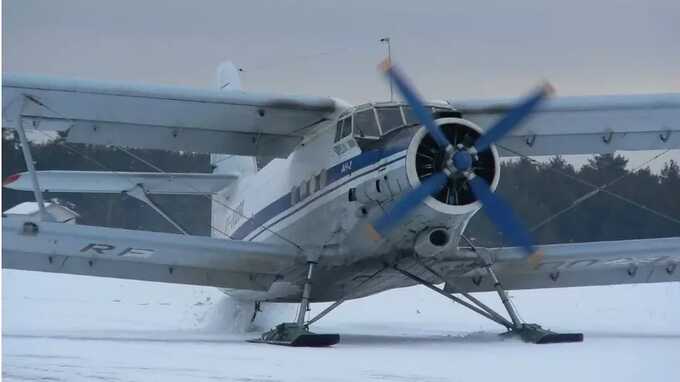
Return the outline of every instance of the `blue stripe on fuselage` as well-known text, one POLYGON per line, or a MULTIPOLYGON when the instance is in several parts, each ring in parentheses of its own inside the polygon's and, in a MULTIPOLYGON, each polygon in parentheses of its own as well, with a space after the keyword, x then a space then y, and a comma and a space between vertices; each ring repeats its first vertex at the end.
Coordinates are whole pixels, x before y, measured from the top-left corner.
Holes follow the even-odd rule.
MULTIPOLYGON (((326 185, 314 194, 307 197, 307 199, 299 202, 294 205, 291 204, 291 192, 287 193, 257 212, 230 235, 231 239, 241 240, 257 229, 262 228, 265 223, 274 217, 294 207, 299 207, 268 225, 272 226, 278 223, 292 215, 312 202, 324 196, 351 181, 359 177, 372 173, 372 171, 351 178, 351 174, 372 165, 405 149, 406 148, 396 148, 387 150, 373 150, 367 151, 327 169, 327 178, 326 185), (343 178, 348 178, 339 184, 332 185, 343 178)), ((402 159, 406 156, 403 155, 383 165, 387 165, 402 159)), ((264 227, 260 232, 251 238, 251 241, 264 231, 264 227)))

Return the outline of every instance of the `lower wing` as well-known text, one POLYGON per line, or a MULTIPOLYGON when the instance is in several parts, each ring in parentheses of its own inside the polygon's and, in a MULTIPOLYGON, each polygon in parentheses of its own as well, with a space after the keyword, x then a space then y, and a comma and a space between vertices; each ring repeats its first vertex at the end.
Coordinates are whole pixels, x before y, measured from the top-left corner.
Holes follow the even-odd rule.
MULTIPOLYGON (((531 289, 622 284, 647 283, 680 281, 680 237, 667 238, 549 245, 540 247, 544 254, 542 261, 535 266, 528 263, 524 252, 520 248, 476 249, 489 255, 495 270, 506 289, 531 289)), ((494 290, 493 282, 482 268, 468 264, 459 263, 448 267, 446 289, 451 292, 473 292, 494 290)))
POLYGON ((2 268, 95 276, 254 290, 268 290, 273 282, 299 263, 304 265, 304 258, 295 248, 257 243, 193 236, 36 221, 21 216, 2 218, 2 268))

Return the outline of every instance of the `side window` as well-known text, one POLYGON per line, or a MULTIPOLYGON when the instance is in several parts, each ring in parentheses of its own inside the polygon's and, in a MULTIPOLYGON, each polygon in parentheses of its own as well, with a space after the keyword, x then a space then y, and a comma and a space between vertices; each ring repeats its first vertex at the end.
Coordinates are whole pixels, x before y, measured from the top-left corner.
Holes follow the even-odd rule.
POLYGON ((309 190, 309 194, 311 195, 318 190, 317 186, 316 185, 316 179, 313 175, 312 178, 308 181, 309 187, 308 185, 309 190))
POLYGON ((299 188, 296 186, 295 188, 294 186, 291 192, 291 205, 295 205, 299 200, 299 188))
POLYGON ((350 116, 338 121, 336 128, 335 138, 334 143, 350 135, 352 128, 351 123, 352 125, 352 117, 350 116))
POLYGON ((316 192, 320 190, 321 188, 321 174, 319 174, 313 178, 314 180, 314 192, 316 192))
POLYGON ((378 127, 373 108, 356 113, 354 116, 355 130, 355 136, 362 137, 379 137, 380 133, 378 127))
POLYGON ((399 107, 385 107, 383 108, 378 108, 377 111, 381 129, 383 134, 384 134, 403 125, 402 115, 399 107))
POLYGON ((337 124, 335 137, 334 142, 336 142, 341 139, 342 135, 342 127, 344 120, 339 120, 337 124))
POLYGON ((345 118, 342 122, 342 129, 341 138, 345 138, 351 134, 352 125, 351 127, 351 117, 347 117, 349 118, 345 118))
POLYGON ((299 197, 300 201, 304 200, 308 195, 308 182, 306 181, 302 183, 299 188, 300 190, 300 195, 299 197))
POLYGON ((322 188, 326 186, 327 180, 327 170, 325 169, 320 173, 319 178, 319 187, 322 188))

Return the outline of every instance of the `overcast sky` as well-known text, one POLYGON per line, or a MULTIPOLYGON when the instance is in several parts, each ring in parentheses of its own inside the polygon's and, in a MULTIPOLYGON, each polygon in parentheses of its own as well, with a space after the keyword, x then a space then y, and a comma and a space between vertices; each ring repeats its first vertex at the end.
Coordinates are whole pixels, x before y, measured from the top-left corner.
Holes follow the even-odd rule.
POLYGON ((541 79, 550 79, 561 95, 662 92, 680 92, 680 1, 675 0, 465 1, 223 1, 178 1, 6 0, 2 2, 2 71, 32 73, 96 79, 126 80, 208 87, 215 87, 215 66, 226 58, 244 68, 243 87, 257 91, 336 96, 354 103, 387 98, 387 86, 375 69, 386 50, 378 41, 383 35, 392 37, 394 56, 430 99, 511 96, 521 94, 541 79))

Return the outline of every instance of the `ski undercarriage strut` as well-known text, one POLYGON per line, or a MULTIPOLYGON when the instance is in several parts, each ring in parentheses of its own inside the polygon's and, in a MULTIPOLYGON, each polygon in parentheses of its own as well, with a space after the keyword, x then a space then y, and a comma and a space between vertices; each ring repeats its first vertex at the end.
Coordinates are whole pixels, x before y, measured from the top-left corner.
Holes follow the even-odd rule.
POLYGON ((309 308, 309 304, 311 293, 313 271, 317 261, 308 261, 305 282, 296 321, 280 324, 269 331, 262 334, 260 338, 250 340, 250 342, 261 343, 299 347, 323 347, 335 345, 339 342, 340 336, 337 334, 318 334, 314 333, 309 330, 309 323, 304 322, 305 316, 309 308))
MULTIPOLYGON (((308 311, 309 299, 311 292, 311 278, 315 262, 310 262, 308 265, 308 271, 305 285, 309 285, 309 287, 304 287, 296 322, 279 324, 273 329, 263 334, 260 338, 252 340, 250 342, 275 344, 279 345, 317 347, 326 346, 330 346, 338 343, 340 338, 339 334, 316 334, 309 331, 309 326, 324 317, 343 303, 348 299, 352 297, 352 293, 349 293, 329 306, 304 323, 304 314, 308 311)), ((357 288, 369 282, 374 279, 380 274, 389 268, 385 266, 369 276, 360 283, 357 288)))
MULTIPOLYGON (((450 293, 430 282, 400 267, 396 264, 391 267, 387 266, 379 270, 363 282, 371 280, 380 273, 388 269, 393 269, 408 278, 492 321, 506 328, 504 335, 514 335, 526 342, 540 344, 574 342, 581 342, 583 338, 583 333, 558 333, 544 329, 540 325, 522 322, 515 308, 510 302, 508 295, 495 271, 489 258, 473 248, 480 260, 483 267, 494 282, 494 287, 508 314, 508 319, 469 293, 463 292, 457 292, 461 297, 455 296, 456 292, 450 293)), ((342 304, 351 294, 335 302, 309 320, 305 322, 305 316, 308 310, 312 287, 312 278, 316 261, 308 261, 306 276, 296 321, 280 324, 251 342, 301 347, 317 347, 330 346, 338 343, 340 338, 339 334, 317 334, 310 331, 309 326, 323 317, 342 304)), ((442 282, 447 282, 449 286, 454 285, 441 274, 423 262, 417 261, 420 265, 442 282)))
MULTIPOLYGON (((480 301, 469 293, 459 292, 467 301, 450 293, 415 275, 395 265, 394 269, 416 282, 438 293, 496 323, 505 327, 508 331, 503 335, 516 335, 526 342, 538 344, 575 342, 583 342, 583 333, 558 333, 544 329, 540 325, 522 322, 515 308, 510 302, 507 291, 503 287, 501 281, 494 271, 493 266, 489 258, 480 252, 463 236, 464 240, 468 243, 481 261, 485 270, 494 282, 494 287, 510 318, 510 321, 480 301)), ((446 278, 424 263, 420 262, 423 267, 443 282, 447 282, 449 286, 453 286, 446 278)))

